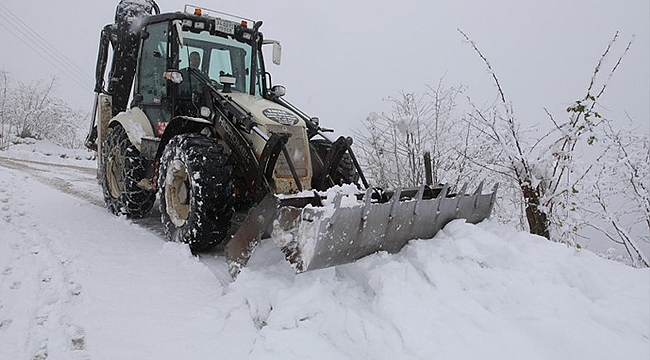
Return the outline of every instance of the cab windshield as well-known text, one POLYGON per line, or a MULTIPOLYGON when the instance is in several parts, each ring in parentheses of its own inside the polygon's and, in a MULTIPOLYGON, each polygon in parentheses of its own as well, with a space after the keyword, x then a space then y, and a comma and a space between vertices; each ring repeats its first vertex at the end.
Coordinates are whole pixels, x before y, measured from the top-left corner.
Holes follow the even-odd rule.
MULTIPOLYGON (((235 79, 235 83, 231 90, 250 94, 252 63, 252 45, 240 42, 233 38, 227 38, 210 34, 208 31, 197 32, 183 31, 183 46, 179 48, 179 69, 194 68, 216 82, 218 88, 222 88, 219 79, 220 75, 225 74, 232 75, 235 79)), ((257 72, 254 76, 255 86, 254 96, 261 97, 262 92, 262 79, 260 61, 262 55, 257 55, 257 72)))

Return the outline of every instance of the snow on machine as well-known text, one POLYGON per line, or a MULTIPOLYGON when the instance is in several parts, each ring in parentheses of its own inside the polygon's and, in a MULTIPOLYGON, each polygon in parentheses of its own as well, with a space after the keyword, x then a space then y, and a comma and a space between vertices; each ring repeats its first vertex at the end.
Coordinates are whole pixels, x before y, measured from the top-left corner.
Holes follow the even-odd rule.
POLYGON ((260 239, 268 233, 299 272, 348 263, 378 251, 398 252, 409 239, 430 238, 450 220, 461 218, 476 224, 490 215, 497 190, 483 195, 481 185, 472 193, 466 193, 466 186, 456 193, 448 186, 423 185, 412 189, 381 190, 368 184, 353 153, 351 138, 329 139, 317 118, 310 117, 284 99, 285 87, 271 84, 271 75, 266 71, 262 47, 272 46, 272 62, 279 65, 282 50, 278 41, 265 39, 260 31, 260 22, 186 4, 184 12, 162 13, 154 0, 121 0, 117 7, 114 24, 107 25, 101 33, 96 72, 95 103, 86 146, 98 152, 98 172, 106 205, 113 214, 140 217, 150 212, 158 195, 164 232, 170 240, 188 244, 193 251, 202 251, 223 243, 232 274, 236 275, 247 262, 260 239))

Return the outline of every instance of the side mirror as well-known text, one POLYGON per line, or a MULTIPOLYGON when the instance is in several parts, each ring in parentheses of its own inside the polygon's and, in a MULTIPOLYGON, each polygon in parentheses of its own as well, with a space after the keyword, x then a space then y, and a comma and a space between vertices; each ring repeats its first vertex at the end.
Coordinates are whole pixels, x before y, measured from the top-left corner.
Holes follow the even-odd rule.
POLYGON ((280 65, 281 63, 281 52, 282 48, 280 43, 276 40, 264 40, 262 45, 272 44, 273 46, 272 62, 276 65, 280 65))
POLYGON ((274 98, 279 98, 285 95, 286 93, 286 89, 284 86, 280 85, 274 85, 270 90, 270 95, 274 98))
POLYGON ((219 80, 223 86, 223 93, 228 93, 232 92, 231 87, 232 86, 236 83, 236 79, 233 75, 229 74, 226 74, 222 72, 220 75, 219 80))

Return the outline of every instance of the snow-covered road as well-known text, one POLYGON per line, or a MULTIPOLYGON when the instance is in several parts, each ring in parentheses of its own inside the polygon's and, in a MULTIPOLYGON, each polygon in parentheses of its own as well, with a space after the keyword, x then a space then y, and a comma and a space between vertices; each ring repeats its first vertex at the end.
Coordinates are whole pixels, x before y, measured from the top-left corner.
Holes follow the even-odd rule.
POLYGON ((558 244, 488 221, 476 226, 455 220, 432 240, 411 241, 398 255, 377 254, 348 265, 296 275, 270 242, 263 242, 235 283, 228 277, 224 256, 219 252, 193 257, 186 246, 166 242, 149 226, 113 216, 104 208, 93 168, 0 159, 0 359, 425 359, 650 359, 650 269, 636 269, 558 244))

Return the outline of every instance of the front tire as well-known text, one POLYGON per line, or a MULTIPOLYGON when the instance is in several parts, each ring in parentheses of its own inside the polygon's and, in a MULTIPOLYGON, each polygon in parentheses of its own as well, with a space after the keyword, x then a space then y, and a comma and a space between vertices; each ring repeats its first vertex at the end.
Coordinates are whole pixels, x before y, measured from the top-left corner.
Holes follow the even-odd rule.
POLYGON ((193 252, 207 250, 220 243, 227 237, 233 212, 232 180, 231 182, 232 167, 222 145, 210 138, 195 134, 182 134, 173 138, 166 147, 160 162, 158 185, 161 217, 166 235, 170 240, 188 244, 193 252))
POLYGON ((144 189, 137 185, 145 178, 145 168, 139 151, 130 141, 123 127, 117 125, 110 129, 103 144, 101 153, 102 163, 101 183, 105 202, 108 209, 115 215, 125 215, 129 217, 141 217, 149 212, 153 206, 155 199, 155 192, 144 189))
MULTIPOLYGON (((330 152, 333 144, 326 140, 317 139, 309 141, 312 154, 312 162, 314 169, 314 176, 312 182, 312 187, 321 191, 327 190, 327 181, 323 180, 326 175, 326 170, 323 166, 325 160, 330 152)), ((337 170, 333 179, 331 179, 334 185, 354 184, 357 185, 359 180, 359 175, 350 155, 346 151, 343 155, 337 167, 337 170)))

